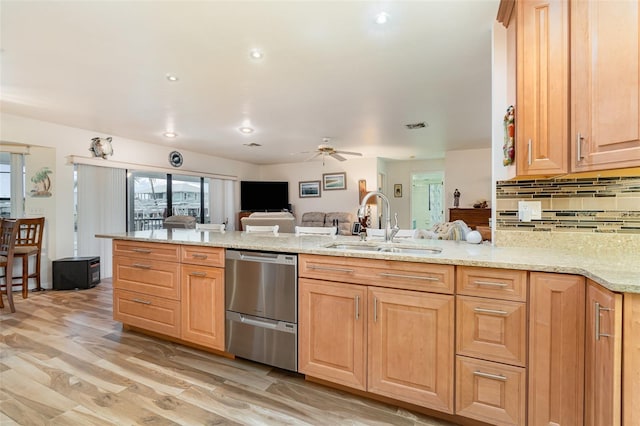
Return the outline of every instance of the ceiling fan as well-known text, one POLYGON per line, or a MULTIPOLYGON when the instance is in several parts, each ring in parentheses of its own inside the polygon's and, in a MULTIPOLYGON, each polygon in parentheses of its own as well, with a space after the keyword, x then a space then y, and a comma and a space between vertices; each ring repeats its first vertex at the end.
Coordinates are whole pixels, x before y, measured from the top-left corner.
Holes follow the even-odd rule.
POLYGON ((329 156, 340 161, 346 161, 346 158, 340 154, 347 155, 362 156, 362 153, 346 151, 337 150, 327 143, 331 140, 328 138, 323 138, 323 144, 320 144, 314 153, 314 155, 305 161, 310 161, 322 155, 323 163, 324 166, 324 160, 326 156, 329 156))

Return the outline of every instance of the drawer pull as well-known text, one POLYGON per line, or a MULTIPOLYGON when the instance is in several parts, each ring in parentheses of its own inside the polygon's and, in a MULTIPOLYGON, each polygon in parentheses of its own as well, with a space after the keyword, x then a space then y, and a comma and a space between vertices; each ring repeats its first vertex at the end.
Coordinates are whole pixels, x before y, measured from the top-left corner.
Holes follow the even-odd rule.
POLYGON ((326 267, 314 265, 308 265, 308 268, 312 270, 330 271, 335 272, 353 273, 354 271, 353 269, 343 268, 330 267, 326 267))
POLYGON ((207 259, 208 257, 208 255, 204 254, 195 253, 191 255, 193 256, 191 257, 198 259, 207 259))
POLYGON ((133 248, 132 250, 133 252, 149 254, 153 252, 152 251, 151 249, 137 248, 133 248))
POLYGON ((500 287, 503 288, 508 286, 508 284, 502 283, 493 282, 476 280, 474 283, 475 285, 484 286, 500 287))
POLYGON ((474 308, 474 312, 491 314, 502 315, 506 315, 509 313, 507 312, 502 310, 498 310, 479 308, 474 308))
POLYGON ((205 277, 207 276, 206 272, 193 272, 189 273, 190 276, 205 277))
POLYGON ((378 305, 377 297, 374 297, 374 303, 373 307, 374 317, 374 323, 376 323, 378 318, 377 303, 378 305))
POLYGON ((501 375, 497 375, 488 373, 486 373, 479 371, 475 371, 473 374, 480 377, 496 380, 505 381, 507 380, 507 377, 501 375))
POLYGON ((359 309, 360 296, 355 296, 355 319, 358 320, 360 316, 359 309))
POLYGON ((151 269, 151 266, 149 265, 135 263, 135 264, 132 265, 133 267, 141 269, 151 269))
POLYGON ((614 311, 614 309, 601 306, 599 302, 595 302, 595 341, 599 341, 601 337, 612 337, 612 335, 603 333, 600 331, 601 327, 601 311, 614 311))
POLYGON ((380 276, 398 278, 404 278, 415 279, 431 281, 440 281, 440 279, 436 277, 425 276, 407 275, 403 274, 387 273, 381 272, 383 273, 379 273, 380 276))
POLYGON ((146 305, 150 305, 151 303, 151 301, 144 300, 142 299, 135 298, 131 300, 133 301, 133 302, 142 304, 146 305))

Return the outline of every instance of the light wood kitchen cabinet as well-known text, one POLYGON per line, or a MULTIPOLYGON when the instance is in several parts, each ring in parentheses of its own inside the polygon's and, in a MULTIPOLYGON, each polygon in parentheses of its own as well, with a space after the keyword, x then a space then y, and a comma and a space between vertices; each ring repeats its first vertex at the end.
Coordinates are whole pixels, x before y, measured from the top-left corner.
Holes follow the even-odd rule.
POLYGON ((622 295, 605 289, 590 280, 587 283, 585 359, 585 425, 590 426, 609 425, 613 426, 621 424, 621 373, 622 339, 622 295))
POLYGON ((113 313, 114 319, 123 323, 143 329, 173 337, 180 338, 180 301, 115 288, 113 296, 113 313))
POLYGON ((525 303, 480 298, 464 296, 457 296, 456 322, 457 326, 456 353, 462 355, 495 361, 523 367, 526 366, 526 337, 527 311, 525 303))
POLYGON ((640 7, 637 0, 605 1, 593 1, 573 0, 571 4, 571 100, 572 170, 577 172, 640 166, 640 7))
POLYGON ((524 368, 511 366, 457 355, 456 364, 456 414, 483 421, 493 425, 523 425, 525 417, 525 406, 522 402, 526 400, 526 372, 524 368))
POLYGON ((583 425, 585 317, 584 313, 585 299, 585 277, 552 273, 530 272, 529 362, 528 417, 530 425, 583 425))
POLYGON ((181 319, 182 329, 181 336, 183 340, 222 351, 225 347, 225 328, 224 269, 214 267, 183 264, 181 268, 181 319))
MULTIPOLYGON (((515 30, 508 34, 516 39, 516 99, 515 114, 516 172, 518 176, 549 176, 567 173, 634 167, 640 166, 640 8, 637 0, 606 1, 566 0, 517 0, 515 8, 515 19, 511 21, 498 15, 507 24, 515 21, 515 30)), ((507 10, 513 0, 502 0, 499 10, 507 10)))
POLYGON ((527 0, 516 2, 516 94, 517 104, 515 108, 516 142, 516 164, 517 174, 521 176, 536 175, 554 175, 566 173, 568 169, 568 140, 569 106, 568 102, 569 84, 569 8, 567 0, 527 0))
POLYGON ((309 255, 299 255, 299 371, 306 375, 448 413, 453 412, 455 308, 453 292, 454 268, 448 265, 417 264, 405 262, 309 255), (416 288, 428 289, 449 294, 415 291, 416 288))
POLYGON ((321 379, 366 391, 366 286, 299 278, 299 372, 321 379))
POLYGON ((449 413, 453 413, 454 341, 454 296, 372 287, 368 287, 368 391, 449 413))

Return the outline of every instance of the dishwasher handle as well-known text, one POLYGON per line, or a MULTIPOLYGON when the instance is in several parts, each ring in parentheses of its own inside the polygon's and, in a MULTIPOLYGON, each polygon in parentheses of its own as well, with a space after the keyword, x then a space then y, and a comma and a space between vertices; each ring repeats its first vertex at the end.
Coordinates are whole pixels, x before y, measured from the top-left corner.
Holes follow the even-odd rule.
POLYGON ((226 311, 226 317, 227 321, 237 322, 256 327, 269 329, 291 333, 297 333, 297 324, 290 323, 252 316, 231 311, 226 311))
POLYGON ((291 254, 272 253, 262 252, 255 252, 232 250, 226 250, 226 259, 256 262, 263 263, 283 264, 296 265, 296 256, 291 254))

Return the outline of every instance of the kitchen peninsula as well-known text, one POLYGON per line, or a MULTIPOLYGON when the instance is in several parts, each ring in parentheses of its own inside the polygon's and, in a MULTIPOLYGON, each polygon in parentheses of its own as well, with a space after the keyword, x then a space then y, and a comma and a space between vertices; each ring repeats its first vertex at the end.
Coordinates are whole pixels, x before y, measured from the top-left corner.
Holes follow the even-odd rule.
POLYGON ((601 255, 583 256, 561 250, 503 247, 434 240, 414 240, 390 245, 437 249, 403 252, 359 250, 356 237, 296 236, 292 234, 266 235, 235 232, 220 233, 178 229, 99 235, 130 247, 128 254, 119 257, 114 249, 114 292, 129 292, 120 301, 114 294, 114 317, 125 324, 195 346, 224 351, 223 248, 298 254, 299 370, 310 380, 347 389, 463 423, 469 418, 491 424, 525 424, 562 407, 558 424, 610 424, 609 419, 624 418, 623 424, 633 424, 639 402, 640 372, 640 255, 613 256, 601 255), (156 284, 169 287, 162 296, 155 287, 119 288, 120 266, 129 267, 127 285, 132 283, 132 264, 142 282, 148 274, 156 284), (211 285, 193 295, 187 293, 199 279, 211 285), (195 341, 185 319, 200 321, 195 341), (123 302, 134 311, 119 312, 123 302), (193 300, 199 300, 208 308, 200 310, 193 300), (153 263, 157 255, 165 261, 153 263), (209 332, 209 343, 202 337, 209 332))

